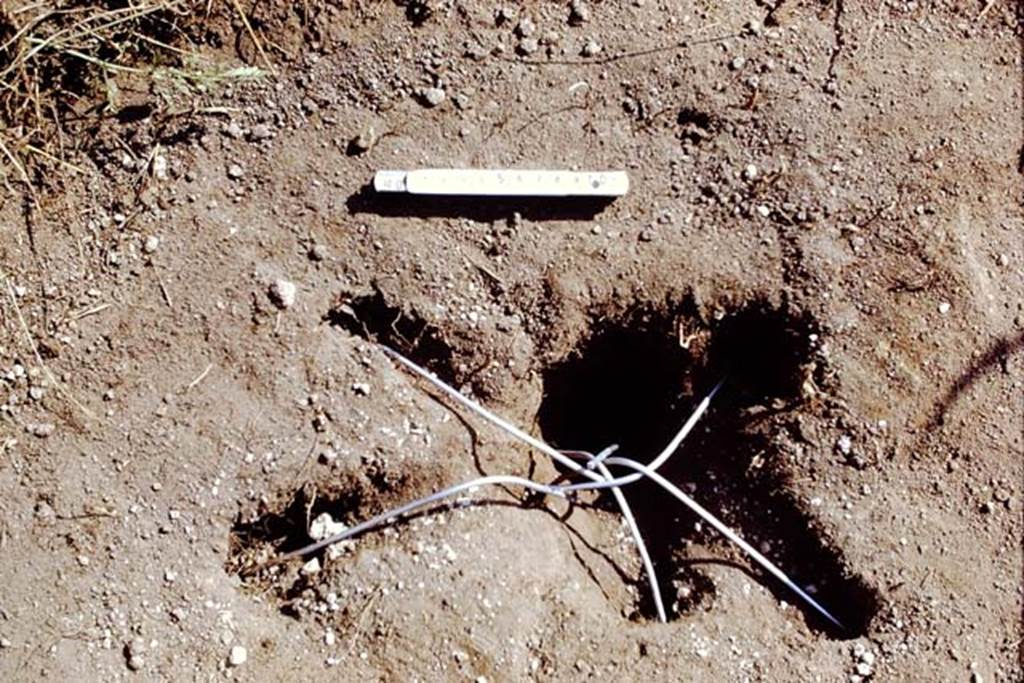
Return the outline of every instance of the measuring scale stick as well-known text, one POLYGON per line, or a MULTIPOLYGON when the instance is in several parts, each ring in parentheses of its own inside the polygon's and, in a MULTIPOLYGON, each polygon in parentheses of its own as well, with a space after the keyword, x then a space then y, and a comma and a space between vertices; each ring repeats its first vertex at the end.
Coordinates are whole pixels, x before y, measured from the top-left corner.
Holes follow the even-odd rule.
POLYGON ((627 173, 620 171, 598 172, 578 172, 563 170, 420 169, 408 171, 386 170, 376 172, 373 183, 374 190, 383 193, 404 193, 421 195, 485 196, 599 197, 617 197, 625 195, 630 187, 627 173))

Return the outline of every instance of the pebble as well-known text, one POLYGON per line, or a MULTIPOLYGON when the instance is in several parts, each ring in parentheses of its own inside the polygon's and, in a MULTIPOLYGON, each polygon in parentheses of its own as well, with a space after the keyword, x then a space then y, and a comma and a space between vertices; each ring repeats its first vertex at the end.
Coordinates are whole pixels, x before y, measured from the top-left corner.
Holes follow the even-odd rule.
POLYGON ((232 667, 238 667, 246 663, 248 656, 247 650, 244 646, 236 645, 230 649, 228 660, 228 664, 232 667))
POLYGON ((352 384, 352 391, 358 395, 368 396, 370 392, 370 385, 366 383, 361 383, 357 382, 352 384))
POLYGON ((319 573, 321 570, 321 565, 318 558, 313 558, 304 564, 300 569, 300 573, 305 576, 310 576, 319 573))
POLYGON ((514 31, 519 37, 524 38, 532 36, 536 31, 536 24, 528 17, 523 17, 518 23, 514 31))
POLYGON ((353 154, 361 154, 367 152, 375 145, 377 138, 375 130, 373 126, 369 126, 358 135, 350 140, 349 148, 353 154))
POLYGON ((154 235, 150 235, 145 241, 143 247, 144 252, 150 254, 156 252, 159 247, 160 243, 160 238, 154 235))
POLYGON ((317 516, 310 524, 308 532, 311 539, 315 541, 320 541, 330 537, 347 529, 347 525, 335 521, 329 513, 325 512, 317 516))
POLYGON ((229 166, 227 173, 229 177, 236 180, 242 178, 244 175, 244 171, 240 164, 234 163, 229 166))
POLYGON ((539 48, 539 44, 536 38, 528 37, 530 38, 523 38, 519 43, 517 47, 518 52, 523 55, 529 55, 535 53, 539 48))
POLYGON ((741 70, 746 64, 746 58, 741 56, 737 56, 731 60, 730 65, 731 70, 741 70))
POLYGON ((951 309, 951 303, 943 301, 938 304, 938 310, 940 314, 944 315, 948 313, 951 309))
POLYGON ((446 99, 446 94, 444 89, 432 87, 421 90, 420 95, 421 102, 426 106, 432 108, 441 104, 446 99))
POLYGON ((269 298, 278 307, 282 309, 286 309, 292 306, 296 300, 297 288, 295 284, 286 280, 280 279, 273 282, 268 291, 269 298))
POLYGON ((336 636, 333 630, 327 630, 324 634, 324 644, 328 647, 333 647, 336 642, 336 636))
POLYGON ((125 647, 126 662, 129 669, 133 671, 138 671, 144 667, 145 662, 144 654, 146 650, 146 643, 144 639, 138 637, 131 640, 125 647))
POLYGON ((168 175, 168 162, 166 156, 159 154, 154 156, 152 164, 152 172, 154 177, 159 180, 166 180, 168 175))
POLYGON ((763 204, 756 206, 756 211, 760 216, 765 218, 769 217, 771 213, 771 209, 767 206, 763 204))
POLYGON ((329 254, 325 246, 317 243, 311 246, 307 254, 310 260, 319 262, 328 259, 329 254))
POLYGON ((590 13, 589 9, 582 0, 573 0, 570 4, 569 24, 575 26, 581 25, 590 19, 590 13))
POLYGON ((27 430, 33 435, 39 438, 47 438, 53 434, 55 430, 55 426, 53 423, 45 422, 43 423, 36 423, 27 426, 27 430))
POLYGON ((249 138, 252 141, 260 141, 271 137, 273 133, 270 127, 265 124, 257 124, 250 129, 249 138))
POLYGON ((857 674, 863 677, 868 677, 874 672, 871 666, 864 662, 860 662, 855 667, 857 674))
POLYGON ((845 456, 850 454, 852 450, 852 438, 848 435, 842 435, 837 439, 836 446, 837 450, 843 455, 845 456))
POLYGON ((223 132, 230 137, 234 139, 241 139, 244 135, 244 130, 236 121, 232 121, 223 128, 223 132))
POLYGON ((748 180, 753 180, 758 177, 759 173, 757 166, 753 164, 748 164, 744 170, 744 177, 748 180))
POLYGON ((587 41, 582 49, 581 54, 585 57, 593 57, 600 53, 602 49, 601 45, 592 39, 587 41))
POLYGON ((505 23, 510 22, 515 19, 516 11, 509 7, 500 7, 495 13, 495 23, 499 26, 505 23))

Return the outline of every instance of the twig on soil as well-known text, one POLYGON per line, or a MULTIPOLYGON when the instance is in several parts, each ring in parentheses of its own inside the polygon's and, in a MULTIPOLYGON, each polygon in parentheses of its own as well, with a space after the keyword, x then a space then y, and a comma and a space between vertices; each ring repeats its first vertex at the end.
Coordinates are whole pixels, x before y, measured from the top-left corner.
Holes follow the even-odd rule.
POLYGON ((109 308, 113 305, 109 303, 104 303, 78 312, 72 315, 70 319, 76 321, 99 313, 109 308))
POLYGON ((185 390, 186 392, 192 389, 204 380, 212 369, 213 367, 213 363, 209 363, 201 373, 190 382, 187 386, 185 390))
POLYGON ((274 73, 273 65, 265 52, 263 47, 248 18, 238 0, 231 0, 234 7, 262 59, 267 70, 272 74, 274 73))

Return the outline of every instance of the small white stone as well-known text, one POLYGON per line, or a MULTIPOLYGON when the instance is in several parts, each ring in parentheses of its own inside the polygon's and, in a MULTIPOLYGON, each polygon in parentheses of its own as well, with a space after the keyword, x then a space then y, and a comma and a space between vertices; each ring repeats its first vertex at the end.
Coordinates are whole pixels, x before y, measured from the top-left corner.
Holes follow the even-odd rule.
POLYGON ((734 70, 740 70, 745 66, 746 62, 745 58, 741 56, 736 56, 730 63, 730 68, 734 70))
POLYGON ((294 304, 297 292, 297 288, 295 284, 287 280, 279 279, 272 283, 269 290, 269 295, 274 304, 280 308, 285 309, 290 307, 294 304))
POLYGON ((518 52, 523 55, 529 55, 537 52, 539 48, 539 43, 537 39, 532 37, 527 38, 523 38, 517 47, 518 52))
POLYGON ((839 437, 836 443, 836 447, 842 455, 849 455, 852 450, 852 440, 850 436, 844 434, 839 437))
POLYGON ((371 388, 369 384, 365 383, 361 383, 357 382, 352 384, 352 391, 358 395, 366 396, 369 395, 371 388))
POLYGON ((159 248, 160 244, 160 237, 153 235, 146 238, 143 247, 144 253, 153 253, 159 248))
POLYGON ((35 436, 39 438, 47 438, 53 434, 55 430, 55 425, 52 423, 38 423, 30 426, 29 431, 35 436))
POLYGON ((336 636, 333 630, 327 630, 324 634, 324 644, 328 647, 333 647, 336 642, 336 636))
POLYGON ((154 156, 152 164, 152 170, 153 176, 159 180, 165 180, 168 175, 168 164, 166 156, 160 154, 154 156))
POLYGON ((939 303, 938 308, 939 313, 943 315, 947 314, 951 309, 951 303, 943 301, 939 303))
POLYGON ((590 13, 589 10, 582 0, 573 0, 570 4, 570 10, 569 21, 570 25, 578 26, 588 21, 590 17, 590 13))
POLYGON ((866 677, 870 676, 873 672, 872 667, 864 662, 860 662, 855 667, 857 674, 866 677))
POLYGON ((421 92, 421 101, 427 106, 432 108, 441 104, 446 98, 446 94, 444 90, 440 88, 432 88, 423 89, 421 92))
POLYGON ((246 663, 248 656, 247 650, 244 646, 236 645, 231 648, 228 659, 228 664, 233 667, 238 667, 246 663))
POLYGON ((316 541, 320 541, 330 537, 347 529, 347 525, 335 521, 329 513, 325 512, 317 516, 311 523, 308 531, 310 538, 316 541))
POLYGON ((300 573, 306 576, 310 576, 320 572, 321 570, 321 565, 318 558, 313 558, 304 564, 300 569, 300 573))
POLYGON ((585 57, 593 57, 600 53, 602 49, 602 46, 594 40, 592 39, 587 41, 582 49, 581 54, 585 57))
POLYGON ((766 218, 771 215, 771 210, 767 205, 761 204, 756 207, 756 210, 759 215, 766 218))
POLYGON ((860 656, 860 661, 868 665, 872 667, 876 660, 876 656, 873 652, 869 650, 865 650, 860 656))
POLYGON ((522 38, 531 37, 536 31, 536 26, 532 19, 528 17, 523 17, 518 23, 515 29, 515 33, 522 38))
POLYGON ((125 649, 125 653, 127 658, 127 664, 129 668, 134 671, 140 671, 145 665, 145 661, 144 654, 147 649, 145 639, 137 637, 128 643, 125 649))
POLYGON ((242 178, 244 175, 244 171, 240 164, 235 163, 230 165, 227 172, 229 177, 236 180, 242 178))
POLYGON ((759 173, 757 166, 751 163, 746 166, 744 170, 744 177, 748 180, 753 180, 758 177, 759 173))

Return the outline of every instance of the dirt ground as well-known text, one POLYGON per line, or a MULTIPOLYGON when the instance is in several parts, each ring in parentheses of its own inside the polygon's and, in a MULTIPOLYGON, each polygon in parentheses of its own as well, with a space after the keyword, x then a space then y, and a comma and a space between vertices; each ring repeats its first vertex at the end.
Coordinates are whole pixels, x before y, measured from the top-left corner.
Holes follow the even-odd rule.
MULTIPOLYGON (((574 15, 566 2, 395 2, 257 4, 251 16, 278 75, 220 91, 221 113, 111 118, 95 128, 80 174, 56 174, 34 204, 11 193, 0 208, 0 263, 8 281, 0 295, 0 586, 0 678, 7 680, 358 680, 1023 681, 1024 283, 1022 12, 1009 1, 724 2, 594 0, 574 15), (634 545, 608 497, 587 493, 570 502, 492 487, 357 539, 309 574, 301 563, 260 564, 308 542, 308 523, 323 511, 348 524, 480 473, 559 478, 554 465, 456 406, 382 354, 375 341, 394 346, 503 416, 559 447, 598 450, 613 442, 642 462, 651 459, 713 383, 726 379, 708 414, 663 472, 818 595, 847 627, 832 630, 681 505, 646 483, 625 489, 656 562, 671 620, 658 624, 634 545), (365 188, 376 169, 420 167, 626 169, 632 190, 604 207, 552 202, 381 199, 365 188), (278 280, 297 286, 291 306, 274 293, 278 280)), ((245 29, 235 24, 211 58, 260 62, 245 29)))

